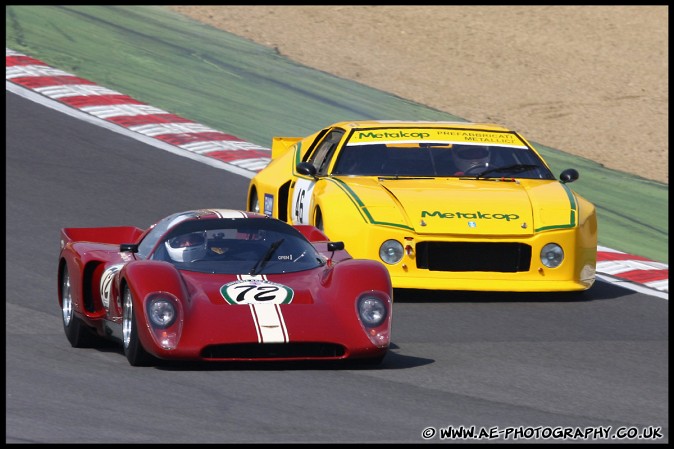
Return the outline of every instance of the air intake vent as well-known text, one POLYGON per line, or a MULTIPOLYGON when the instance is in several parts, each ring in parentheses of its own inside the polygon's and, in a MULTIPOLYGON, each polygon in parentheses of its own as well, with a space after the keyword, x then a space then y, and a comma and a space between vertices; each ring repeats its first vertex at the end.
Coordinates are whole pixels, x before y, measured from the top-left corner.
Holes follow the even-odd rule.
POLYGON ((518 243, 463 242, 421 242, 416 245, 416 258, 417 268, 433 271, 460 272, 474 271, 481 272, 516 272, 529 271, 532 251, 529 245, 518 243))
POLYGON ((249 343, 218 345, 212 345, 205 348, 202 352, 202 357, 216 359, 246 358, 263 359, 267 358, 271 359, 296 358, 325 359, 332 359, 342 357, 345 353, 344 347, 340 345, 328 343, 300 342, 282 344, 284 343, 266 344, 249 343))

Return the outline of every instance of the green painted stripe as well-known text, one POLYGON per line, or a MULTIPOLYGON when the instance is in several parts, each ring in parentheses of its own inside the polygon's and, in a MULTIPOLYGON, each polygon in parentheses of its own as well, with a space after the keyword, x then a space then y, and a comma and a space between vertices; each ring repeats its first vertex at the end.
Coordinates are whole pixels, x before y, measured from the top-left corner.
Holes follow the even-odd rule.
POLYGON ((570 206, 570 210, 569 223, 556 225, 546 226, 539 228, 534 229, 534 232, 548 231, 554 229, 565 229, 572 228, 576 226, 576 219, 577 205, 573 193, 567 185, 560 183, 566 193, 569 200, 570 206))
MULTIPOLYGON (((415 231, 413 227, 396 223, 392 223, 376 220, 372 215, 364 203, 352 189, 343 181, 338 178, 325 178, 325 180, 332 182, 340 188, 348 197, 360 213, 366 223, 394 227, 412 231, 415 231)), ((563 185, 570 203, 570 211, 569 222, 565 224, 547 226, 535 229, 534 232, 546 231, 556 229, 566 229, 576 227, 576 204, 574 196, 567 186, 563 185)))
POLYGON ((415 229, 406 225, 396 223, 392 223, 375 220, 368 209, 363 202, 353 190, 348 185, 348 184, 341 180, 336 178, 323 178, 327 181, 331 181, 341 189, 358 209, 366 222, 376 225, 388 226, 413 231, 415 229))
POLYGON ((535 229, 535 232, 547 231, 549 231, 547 230, 572 228, 576 225, 570 224, 567 225, 557 225, 547 226, 535 229))
POLYGON ((299 163, 301 162, 301 156, 300 158, 302 142, 298 142, 296 145, 295 154, 295 163, 292 168, 292 175, 298 177, 306 177, 296 172, 296 168, 299 163))

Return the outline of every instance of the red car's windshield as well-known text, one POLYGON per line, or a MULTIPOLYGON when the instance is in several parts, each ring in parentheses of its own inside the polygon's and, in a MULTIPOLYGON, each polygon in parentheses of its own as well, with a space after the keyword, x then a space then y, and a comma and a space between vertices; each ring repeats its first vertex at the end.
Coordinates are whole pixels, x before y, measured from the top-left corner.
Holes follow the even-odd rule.
POLYGON ((274 219, 259 218, 188 220, 177 225, 165 234, 154 249, 151 259, 170 262, 180 269, 207 273, 236 274, 274 274, 309 270, 323 265, 325 260, 309 241, 298 231, 289 225, 274 219))

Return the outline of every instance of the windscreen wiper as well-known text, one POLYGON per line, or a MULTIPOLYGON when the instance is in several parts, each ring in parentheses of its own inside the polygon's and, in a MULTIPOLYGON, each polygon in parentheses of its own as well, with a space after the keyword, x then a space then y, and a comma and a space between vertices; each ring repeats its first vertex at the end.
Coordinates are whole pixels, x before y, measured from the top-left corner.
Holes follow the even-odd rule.
POLYGON ((282 238, 272 243, 261 259, 254 265, 249 274, 251 275, 255 275, 260 272, 271 258, 273 254, 277 249, 284 241, 286 239, 282 238))
POLYGON ((426 175, 428 176, 422 175, 379 175, 377 179, 381 181, 392 180, 405 180, 426 179, 435 179, 435 175, 426 175))
POLYGON ((530 170, 535 169, 540 167, 534 164, 515 164, 510 166, 502 167, 498 167, 490 168, 479 173, 474 177, 479 179, 485 176, 486 174, 496 172, 509 172, 511 171, 515 173, 519 173, 530 170))

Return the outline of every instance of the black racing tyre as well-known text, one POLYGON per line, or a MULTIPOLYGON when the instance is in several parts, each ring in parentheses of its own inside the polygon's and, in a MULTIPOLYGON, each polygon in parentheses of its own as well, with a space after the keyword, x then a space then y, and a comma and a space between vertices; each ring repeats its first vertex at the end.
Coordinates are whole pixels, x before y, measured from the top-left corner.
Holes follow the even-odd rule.
POLYGON ((321 231, 324 232, 324 225, 322 215, 320 209, 316 209, 315 216, 315 225, 313 225, 321 231))
POLYGON ((260 213, 260 209, 258 196, 256 191, 254 188, 251 192, 251 195, 249 203, 249 211, 260 213))
POLYGON ((131 366, 152 366, 157 360, 152 356, 143 348, 138 335, 138 326, 133 304, 133 298, 130 290, 128 287, 124 289, 123 300, 123 317, 122 321, 123 339, 123 346, 125 355, 131 366))
POLYGON ((61 306, 63 327, 66 336, 72 347, 78 348, 91 347, 96 345, 98 338, 91 329, 87 327, 81 319, 76 316, 73 305, 70 278, 67 265, 64 265, 61 277, 61 298, 62 302, 61 306))

